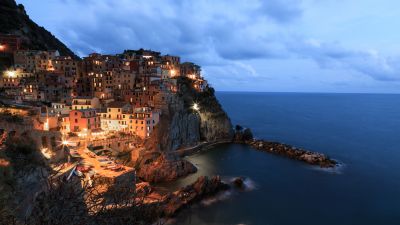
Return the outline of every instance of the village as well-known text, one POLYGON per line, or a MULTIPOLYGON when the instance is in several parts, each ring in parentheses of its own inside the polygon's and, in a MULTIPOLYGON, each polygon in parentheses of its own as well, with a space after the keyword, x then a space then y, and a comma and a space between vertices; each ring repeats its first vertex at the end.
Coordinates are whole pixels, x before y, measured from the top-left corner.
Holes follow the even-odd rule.
POLYGON ((168 99, 178 91, 177 78, 186 77, 191 80, 196 91, 201 92, 208 86, 207 81, 202 77, 200 66, 190 62, 181 63, 180 56, 163 55, 159 52, 141 49, 137 50, 125 50, 122 54, 108 55, 93 53, 81 59, 68 56, 61 56, 57 50, 40 50, 24 49, 21 38, 16 35, 0 34, 0 56, 6 67, 1 71, 0 88, 0 144, 10 135, 30 135, 43 155, 51 163, 64 159, 65 163, 60 167, 62 171, 72 171, 70 175, 82 176, 95 174, 112 178, 128 172, 134 172, 134 168, 126 167, 115 158, 122 155, 136 155, 131 152, 142 150, 144 141, 149 138, 162 117, 163 112, 168 108, 168 99))

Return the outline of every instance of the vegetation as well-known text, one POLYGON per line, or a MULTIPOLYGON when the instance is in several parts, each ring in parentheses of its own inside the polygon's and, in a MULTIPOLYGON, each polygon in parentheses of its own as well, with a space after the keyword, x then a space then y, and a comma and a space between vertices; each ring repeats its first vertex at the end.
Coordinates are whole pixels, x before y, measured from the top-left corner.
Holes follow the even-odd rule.
POLYGON ((193 87, 193 81, 186 77, 179 77, 178 80, 179 91, 178 94, 179 96, 184 98, 185 108, 190 109, 192 108, 194 102, 198 104, 201 112, 203 110, 212 113, 216 116, 226 116, 226 114, 222 108, 222 107, 215 96, 215 90, 211 87, 207 87, 204 91, 200 92, 196 91, 193 87))
POLYGON ((0 112, 0 120, 6 121, 14 123, 22 123, 24 120, 22 116, 10 113, 9 111, 2 111, 4 112, 0 112))
POLYGON ((77 56, 53 35, 44 28, 39 26, 29 18, 25 11, 24 6, 20 4, 18 6, 14 0, 0 0, 0 33, 11 34, 21 34, 24 38, 23 47, 24 49, 41 50, 58 50, 62 56, 63 55, 70 56, 76 59, 80 58, 77 56))
POLYGON ((0 224, 15 224, 15 205, 13 204, 16 198, 17 192, 21 191, 18 182, 19 179, 39 168, 47 168, 46 160, 43 157, 38 151, 34 143, 31 139, 24 137, 10 137, 0 151, 0 161, 2 162, 0 166, 0 224))

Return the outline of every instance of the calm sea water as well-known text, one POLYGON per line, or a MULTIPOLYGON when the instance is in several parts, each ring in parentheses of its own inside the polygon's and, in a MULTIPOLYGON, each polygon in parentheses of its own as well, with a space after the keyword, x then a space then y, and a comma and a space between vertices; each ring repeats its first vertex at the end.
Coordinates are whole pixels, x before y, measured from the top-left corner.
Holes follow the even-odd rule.
POLYGON ((198 166, 199 173, 177 181, 176 186, 189 183, 201 175, 209 175, 220 174, 225 180, 237 176, 246 176, 254 190, 249 191, 226 193, 214 199, 209 199, 183 211, 177 219, 176 224, 246 224, 287 225, 291 224, 302 225, 400 225, 400 95, 348 94, 306 94, 284 93, 235 93, 221 92, 216 95, 234 123, 252 128, 255 137, 282 142, 324 153, 342 162, 345 166, 335 171, 326 171, 314 168, 299 162, 257 151, 241 145, 225 145, 208 152, 192 156, 187 158, 198 166))

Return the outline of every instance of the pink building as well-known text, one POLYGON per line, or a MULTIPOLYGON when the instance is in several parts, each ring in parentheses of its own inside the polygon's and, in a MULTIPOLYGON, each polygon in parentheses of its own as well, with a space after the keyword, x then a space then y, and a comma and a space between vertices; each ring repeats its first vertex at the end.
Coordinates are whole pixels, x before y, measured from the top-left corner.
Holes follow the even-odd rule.
POLYGON ((101 127, 100 116, 98 116, 95 109, 83 109, 81 110, 71 110, 69 114, 69 123, 70 131, 73 132, 89 131, 89 132, 100 128, 101 127))

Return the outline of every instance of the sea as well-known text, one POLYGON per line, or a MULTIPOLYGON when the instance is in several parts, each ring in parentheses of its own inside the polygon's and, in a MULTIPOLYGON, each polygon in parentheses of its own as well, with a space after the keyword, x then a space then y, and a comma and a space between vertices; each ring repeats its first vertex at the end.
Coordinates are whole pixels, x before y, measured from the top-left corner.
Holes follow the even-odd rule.
POLYGON ((219 146, 209 151, 186 157, 200 169, 197 173, 179 180, 168 187, 175 188, 191 183, 200 175, 219 175, 227 182, 238 176, 244 177, 247 188, 243 190, 232 190, 204 200, 182 211, 174 220, 173 224, 214 225, 325 225, 400 225, 400 95, 390 94, 334 94, 300 93, 263 93, 217 92, 217 97, 235 125, 251 128, 255 137, 284 143, 310 150, 324 153, 340 162, 341 166, 335 169, 322 169, 279 156, 255 150, 243 145, 229 144, 219 146))

